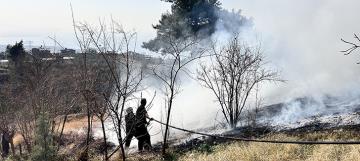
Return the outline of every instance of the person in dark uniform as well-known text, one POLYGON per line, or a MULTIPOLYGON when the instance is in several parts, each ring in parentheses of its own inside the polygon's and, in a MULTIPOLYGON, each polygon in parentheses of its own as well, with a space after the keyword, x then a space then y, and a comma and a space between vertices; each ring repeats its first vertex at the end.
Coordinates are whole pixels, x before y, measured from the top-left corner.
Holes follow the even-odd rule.
POLYGON ((7 157, 9 154, 10 144, 9 146, 10 141, 9 141, 10 139, 8 138, 10 138, 8 133, 6 132, 4 132, 3 131, 1 140, 2 144, 2 154, 1 154, 3 158, 7 157))
POLYGON ((133 114, 133 109, 130 107, 126 109, 125 122, 125 129, 126 133, 125 146, 127 148, 129 147, 132 139, 135 136, 136 132, 135 128, 136 124, 135 126, 136 121, 136 117, 134 113, 133 114))
POLYGON ((150 150, 152 147, 151 148, 151 143, 150 136, 147 129, 147 124, 146 117, 148 117, 148 115, 145 106, 147 102, 146 99, 141 99, 140 105, 137 110, 136 113, 136 136, 138 140, 138 147, 139 151, 142 151, 144 147, 146 150, 150 150))

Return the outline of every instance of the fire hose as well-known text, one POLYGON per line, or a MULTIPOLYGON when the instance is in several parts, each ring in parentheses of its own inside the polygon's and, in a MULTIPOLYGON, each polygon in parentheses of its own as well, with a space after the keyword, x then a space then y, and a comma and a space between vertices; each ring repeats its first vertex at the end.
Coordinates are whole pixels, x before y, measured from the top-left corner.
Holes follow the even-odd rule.
MULTIPOLYGON (((224 139, 240 141, 247 142, 269 143, 276 144, 299 144, 314 145, 318 144, 337 145, 349 145, 360 144, 360 141, 295 141, 275 140, 255 139, 253 139, 240 137, 224 136, 226 135, 216 134, 211 134, 199 132, 192 130, 190 130, 174 126, 169 124, 168 126, 171 128, 181 131, 182 131, 194 134, 216 138, 220 138, 224 139)), ((162 125, 165 125, 166 127, 166 123, 164 123, 153 118, 148 117, 150 121, 154 121, 162 125)), ((107 158, 110 158, 118 149, 119 151, 120 146, 118 146, 114 152, 107 158)))
MULTIPOLYGON (((195 134, 211 137, 216 138, 220 138, 224 139, 241 141, 248 142, 270 143, 277 144, 307 144, 311 145, 318 144, 360 144, 360 141, 292 141, 274 140, 254 139, 240 137, 224 136, 226 135, 216 134, 209 134, 195 131, 182 128, 173 126, 169 124, 168 126, 174 129, 190 133, 195 134)), ((162 122, 152 118, 149 118, 149 119, 158 123, 166 126, 166 124, 162 122)))

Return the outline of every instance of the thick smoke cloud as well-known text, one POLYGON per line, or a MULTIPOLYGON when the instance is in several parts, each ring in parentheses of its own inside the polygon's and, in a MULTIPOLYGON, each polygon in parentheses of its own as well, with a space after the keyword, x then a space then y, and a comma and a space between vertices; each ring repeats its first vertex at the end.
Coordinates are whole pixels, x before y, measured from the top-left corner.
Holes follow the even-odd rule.
POLYGON ((283 0, 271 1, 262 1, 258 0, 249 2, 243 1, 235 2, 244 9, 244 14, 253 16, 254 22, 254 31, 261 37, 264 51, 269 60, 282 71, 283 78, 287 80, 287 83, 273 87, 267 91, 266 95, 275 100, 281 100, 284 98, 291 98, 295 96, 299 96, 319 94, 340 94, 344 92, 357 90, 360 73, 359 67, 356 63, 359 59, 356 54, 347 57, 342 55, 339 51, 345 49, 346 45, 340 41, 340 38, 351 39, 353 34, 359 32, 360 23, 355 20, 360 11, 358 7, 360 2, 355 0, 347 1, 326 0, 312 1, 308 0, 302 1, 287 1, 283 0))
MULTIPOLYGON (((196 79, 196 71, 200 62, 203 62, 207 60, 201 59, 201 60, 191 63, 186 67, 191 71, 191 76, 182 72, 180 75, 181 77, 179 81, 180 85, 180 93, 176 96, 173 109, 172 107, 172 124, 175 125, 188 128, 206 128, 215 125, 215 124, 223 121, 219 109, 216 99, 211 91, 201 86, 196 79)), ((232 10, 216 8, 212 8, 214 9, 208 12, 214 12, 216 19, 216 23, 210 27, 215 29, 215 32, 211 34, 206 27, 194 34, 202 34, 201 36, 197 35, 200 40, 201 48, 211 48, 211 42, 216 41, 218 46, 229 41, 227 40, 235 33, 242 33, 246 27, 246 29, 252 27, 252 20, 242 14, 240 10, 232 10)), ((161 81, 148 81, 148 86, 153 87, 147 91, 156 90, 158 94, 154 101, 154 107, 149 113, 156 118, 164 118, 165 113, 164 108, 165 103, 164 98, 161 92, 161 81), (161 116, 160 110, 162 114, 161 116)), ((209 8, 193 8, 198 12, 206 12, 209 8), (203 11, 199 11, 199 9, 204 9, 203 11)), ((166 44, 162 44, 159 46, 164 46, 168 45, 167 42, 160 42, 166 44)), ((187 26, 184 26, 183 31, 187 30, 187 26)), ((196 48, 192 51, 195 52, 196 48)), ((175 27, 181 27, 180 25, 175 27)))
MULTIPOLYGON (((346 44, 341 42, 340 37, 351 41, 353 33, 359 33, 360 23, 356 21, 356 15, 359 15, 359 10, 360 2, 355 0, 346 1, 326 0, 313 1, 309 0, 303 1, 288 1, 284 0, 270 1, 263 0, 249 1, 223 1, 224 8, 230 9, 236 6, 240 6, 234 10, 242 9, 242 14, 252 18, 252 25, 246 25, 246 28, 236 24, 230 25, 238 29, 243 40, 252 43, 261 43, 265 55, 270 66, 280 71, 285 83, 267 84, 263 86, 262 95, 265 99, 265 104, 269 104, 281 102, 289 102, 287 108, 283 114, 292 116, 297 113, 302 116, 293 116, 299 119, 312 113, 322 113, 328 109, 324 108, 323 98, 327 96, 344 100, 346 98, 355 98, 360 95, 360 66, 356 64, 360 59, 359 52, 349 56, 344 56, 340 51, 347 48, 346 44), (317 103, 303 108, 296 108, 296 103, 290 103, 295 99, 302 97, 311 97, 315 99, 317 103)), ((207 93, 205 89, 198 87, 198 89, 208 94, 196 95, 190 92, 187 96, 191 99, 186 101, 197 104, 197 101, 208 102, 195 107, 200 111, 208 109, 216 109, 217 106, 211 94, 207 93)), ((225 42, 231 33, 224 29, 219 23, 216 32, 212 38, 225 42)), ((222 20, 228 18, 227 24, 233 22, 231 17, 222 16, 222 20)), ((190 107, 194 107, 192 103, 188 103, 190 107)), ((338 110, 342 110, 343 106, 339 106, 338 110)), ((198 119, 206 120, 204 116, 198 119)), ((187 90, 185 85, 184 94, 187 90)), ((182 107, 184 112, 186 108, 182 107)))
POLYGON ((263 95, 267 104, 282 102, 286 102, 281 114, 276 120, 294 122, 311 116, 342 112, 351 112, 360 102, 357 98, 360 96, 360 66, 356 63, 360 61, 359 51, 349 56, 344 56, 340 51, 348 48, 348 46, 340 41, 340 37, 349 40, 353 40, 353 34, 360 32, 360 22, 356 20, 360 12, 359 8, 360 2, 355 0, 344 1, 330 0, 323 0, 313 1, 309 0, 299 1, 290 1, 282 0, 268 1, 264 0, 246 1, 242 0, 234 2, 224 0, 224 6, 241 6, 244 14, 252 17, 254 22, 254 28, 249 33, 254 33, 243 37, 246 39, 260 38, 264 52, 274 68, 280 69, 281 73, 283 79, 287 80, 286 83, 264 86, 263 95), (327 108, 327 97, 330 96, 338 102, 337 106, 331 109, 327 108), (306 104, 300 104, 295 98, 306 97, 317 100, 306 104), (348 107, 346 103, 354 105, 348 107))
MULTIPOLYGON (((353 112, 360 102, 360 85, 360 66, 355 63, 360 61, 360 52, 345 57, 340 51, 348 47, 339 40, 341 37, 351 41, 353 33, 360 33, 360 22, 355 21, 359 12, 360 1, 354 0, 343 1, 331 0, 320 0, 316 1, 310 0, 299 1, 277 0, 273 1, 261 0, 246 1, 242 0, 237 1, 223 0, 223 8, 236 10, 232 12, 217 13, 221 20, 217 23, 216 31, 210 38, 220 43, 226 43, 231 36, 233 32, 238 32, 244 41, 252 45, 261 45, 270 67, 281 71, 281 76, 287 83, 266 84, 262 86, 262 95, 265 105, 282 102, 284 106, 276 117, 270 117, 265 119, 272 121, 273 125, 291 123, 314 116, 329 115, 327 114, 353 112), (245 15, 247 21, 233 21, 238 9, 242 9, 241 15, 245 15), (300 99, 306 97, 305 102, 300 99)), ((219 108, 211 91, 200 86, 197 81, 185 76, 181 80, 181 93, 176 97, 172 113, 171 125, 192 129, 211 127, 223 121, 219 108)), ((157 119, 164 119, 164 98, 159 89, 160 85, 156 80, 146 81, 147 90, 142 92, 141 96, 150 99, 156 90, 157 94, 153 103, 153 107, 149 110, 149 115, 157 119)), ((153 142, 161 141, 161 128, 157 123, 152 123, 150 129, 153 142)), ((195 72, 198 62, 194 62, 188 68, 195 72)), ((115 134, 109 134, 111 139, 115 141, 115 134)), ((135 107, 139 104, 134 102, 130 106, 135 107)), ((179 132, 171 129, 171 133, 179 132)), ((131 144, 136 145, 136 140, 131 144)))
MULTIPOLYGON (((339 38, 351 40, 354 33, 360 33, 360 22, 355 21, 359 12, 360 1, 354 0, 345 1, 331 0, 320 0, 316 1, 310 0, 299 1, 277 0, 273 1, 261 0, 248 1, 242 0, 237 1, 223 0, 223 7, 227 9, 242 9, 241 14, 251 18, 251 24, 245 25, 237 25, 232 19, 233 14, 224 14, 218 15, 227 23, 234 27, 233 30, 226 30, 223 24, 218 23, 216 32, 210 37, 224 43, 231 35, 230 31, 238 31, 245 42, 255 45, 261 45, 270 67, 281 71, 281 77, 287 82, 272 84, 266 84, 262 86, 262 94, 265 104, 284 102, 286 106, 276 121, 286 120, 291 122, 315 115, 333 113, 340 111, 350 111, 348 104, 355 105, 359 103, 357 98, 360 94, 360 65, 355 64, 360 60, 359 52, 349 56, 345 56, 339 52, 347 47, 339 38), (295 98, 307 97, 313 99, 304 106, 295 98), (331 104, 332 109, 326 108, 329 100, 323 98, 336 98, 331 104)), ((199 128, 212 126, 219 121, 213 118, 221 119, 218 113, 219 107, 210 91, 200 86, 196 81, 186 77, 182 81, 182 91, 176 98, 172 114, 172 124, 182 127, 191 128, 199 128)), ((164 101, 160 95, 159 90, 155 88, 149 90, 157 90, 158 94, 153 107, 148 113, 155 118, 161 118, 160 111, 163 110, 164 101)), ((160 128, 155 126, 150 132, 154 134, 158 132, 160 128)), ((196 64, 189 68, 196 69, 196 64)))

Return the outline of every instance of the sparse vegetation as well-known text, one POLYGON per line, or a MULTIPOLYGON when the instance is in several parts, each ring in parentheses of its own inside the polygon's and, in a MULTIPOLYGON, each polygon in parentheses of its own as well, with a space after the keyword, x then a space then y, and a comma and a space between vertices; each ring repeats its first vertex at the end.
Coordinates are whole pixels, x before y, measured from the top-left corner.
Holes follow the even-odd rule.
MULTIPOLYGON (((199 150, 208 145, 202 145, 194 150, 182 154, 176 153, 172 153, 169 149, 169 160, 190 161, 239 161, 237 160, 246 161, 262 161, 285 160, 297 160, 326 161, 338 160, 347 161, 357 161, 360 156, 360 145, 306 145, 284 144, 253 143, 253 142, 228 142, 217 145, 206 148, 206 149, 211 148, 211 151, 205 150, 199 150)), ((333 132, 317 132, 300 135, 270 134, 264 137, 264 139, 287 140, 339 140, 339 138, 344 139, 360 140, 360 137, 358 136, 356 131, 337 131, 333 132)), ((130 160, 161 160, 160 156, 153 154, 140 155, 136 154, 129 157, 130 160)))
MULTIPOLYGON (((212 153, 204 153, 197 151, 188 152, 178 160, 191 161, 201 160, 208 161, 225 161, 232 160, 255 161, 259 160, 263 161, 270 160, 268 161, 277 160, 308 160, 319 161, 342 160, 349 160, 356 161, 360 156, 360 145, 305 145, 283 144, 255 143, 241 142, 232 142, 215 146, 212 153)), ((330 133, 326 132, 322 132, 306 134, 301 136, 280 134, 271 134, 263 138, 265 139, 290 140, 338 140, 339 138, 344 139, 360 140, 360 137, 353 132, 341 131, 339 132, 334 132, 330 133)))
POLYGON ((258 85, 266 81, 280 81, 277 72, 265 68, 265 59, 260 48, 252 48, 246 45, 243 45, 236 33, 223 48, 217 49, 215 45, 212 52, 215 54, 212 59, 203 64, 198 72, 198 79, 203 86, 211 91, 216 97, 217 102, 226 121, 230 127, 235 128, 241 119, 241 115, 245 107, 249 106, 249 99, 255 94, 258 85))
MULTIPOLYGON (((291 42, 266 33, 266 45, 251 43, 257 28, 252 29, 252 19, 242 15, 240 10, 231 12, 223 8, 220 0, 156 0, 170 4, 167 12, 162 14, 158 23, 153 25, 154 39, 148 39, 150 34, 139 39, 147 39, 140 48, 138 44, 138 33, 132 30, 125 30, 119 20, 100 18, 97 24, 76 19, 71 3, 72 24, 67 27, 73 30, 78 49, 67 49, 55 37, 47 36, 55 42, 52 50, 44 43, 34 48, 29 40, 29 49, 23 40, 6 46, 0 44, 0 84, 0 142, 1 160, 18 161, 92 161, 145 160, 198 161, 207 160, 226 161, 239 160, 243 161, 304 160, 313 161, 344 160, 356 161, 360 159, 360 145, 316 145, 305 141, 360 141, 360 108, 359 91, 352 89, 359 80, 357 70, 352 71, 348 64, 344 65, 350 71, 333 73, 328 72, 336 69, 326 62, 295 62, 300 66, 288 67, 294 71, 287 72, 286 76, 296 75, 292 81, 300 81, 277 91, 263 84, 267 82, 283 82, 276 68, 285 66, 286 61, 274 52, 288 52, 288 48, 295 48, 294 56, 299 53, 317 52, 312 44, 304 51, 298 50, 306 43, 300 35, 307 35, 306 29, 312 27, 303 27, 299 35, 286 33, 288 24, 281 23, 282 27, 265 26, 277 23, 267 19, 260 25, 268 31, 276 28, 275 34, 285 35, 301 42, 291 42), (292 91, 287 90, 312 81, 321 84, 324 78, 337 86, 345 81, 348 85, 326 90, 319 88, 320 93, 306 94, 308 89, 292 91), (326 66, 315 79, 301 80, 301 68, 307 68, 313 72, 313 66, 326 66), (133 152, 132 146, 124 145, 126 138, 133 139, 133 134, 138 141, 138 152, 133 152), (186 84, 204 100, 197 100, 192 92, 186 96, 181 95, 186 84), (137 112, 126 120, 124 109, 137 108, 137 112), (194 126, 188 126, 188 115, 196 115, 194 126), (269 50, 277 57, 267 61, 264 54, 269 50), (219 113, 220 117, 205 113, 213 107, 219 113), (264 101, 263 94, 272 99, 266 107, 262 107, 264 101), (303 144, 287 144, 280 141, 304 141, 303 144), (255 143, 260 140, 277 140, 277 143, 255 143), (340 92, 329 93, 343 90, 351 93, 351 98, 340 92), (149 137, 160 135, 153 145, 149 137), (161 100, 155 99, 157 90, 161 91, 161 100), (202 125, 203 114, 211 116, 202 125), (175 117, 177 110, 183 110, 183 115, 175 117), (151 111, 147 112, 153 105, 160 111, 151 111), (183 132, 173 134, 172 128, 183 132), (286 99, 292 99, 291 103, 281 102, 286 99), (146 140, 146 147, 142 148, 143 140, 146 140), (153 98, 149 98, 149 93, 154 93, 153 98), (280 63, 273 66, 270 61, 280 63)), ((30 19, 23 22, 16 17, 6 19, 17 23, 5 23, 4 27, 19 26, 29 29, 40 28, 57 17, 36 17, 37 23, 30 19), (39 25, 35 27, 26 26, 32 24, 39 25)), ((348 56, 360 49, 360 37, 355 33, 352 41, 340 39, 347 47, 342 53, 348 56)), ((9 7, 0 8, 11 16, 21 13, 24 8, 14 8, 22 5, 14 5, 9 7)), ((17 39, 22 36, 22 31, 10 30, 6 29, 5 39, 15 34, 17 39)), ((329 24, 333 17, 320 21, 311 17, 312 22, 305 25, 329 24)), ((39 13, 46 15, 60 12, 46 12, 36 7, 39 13)), ((130 9, 137 14, 144 11, 142 8, 130 9)), ((34 34, 42 32, 31 32, 31 37, 42 37, 34 34)), ((130 20, 132 22, 141 23, 139 19, 130 20)), ((276 14, 276 19, 281 19, 281 14, 276 14)), ((323 15, 332 15, 320 10, 323 15)), ((55 28, 63 31, 61 25, 55 28)), ((328 48, 321 45, 315 48, 328 48)))
MULTIPOLYGON (((307 145, 285 144, 277 144, 230 141, 213 146, 209 146, 205 144, 202 144, 193 150, 185 153, 176 153, 173 147, 168 150, 169 160, 188 161, 237 161, 239 160, 244 161, 262 161, 285 160, 289 160, 300 161, 304 160, 311 161, 335 161, 340 160, 353 161, 357 161, 360 156, 360 145, 307 145)), ((285 133, 270 134, 263 137, 263 139, 284 140, 337 140, 341 139, 344 140, 348 139, 353 140, 360 140, 360 135, 359 137, 356 131, 336 130, 338 131, 331 131, 315 132, 304 134, 283 134, 285 133)), ((161 155, 154 153, 132 154, 127 159, 137 161, 144 160, 162 160, 161 155)))

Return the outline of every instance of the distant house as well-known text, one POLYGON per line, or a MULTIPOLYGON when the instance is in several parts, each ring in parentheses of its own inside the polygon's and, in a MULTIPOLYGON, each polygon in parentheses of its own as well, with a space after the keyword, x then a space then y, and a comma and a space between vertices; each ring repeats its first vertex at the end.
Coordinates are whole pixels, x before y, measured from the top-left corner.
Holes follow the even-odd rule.
POLYGON ((7 68, 9 63, 9 60, 4 59, 0 59, 0 68, 7 68))
POLYGON ((76 52, 76 50, 72 49, 65 48, 65 49, 60 50, 60 53, 63 54, 75 54, 76 52))
POLYGON ((6 59, 6 53, 4 52, 0 52, 0 59, 6 59))
POLYGON ((134 60, 144 63, 154 64, 158 64, 162 63, 163 60, 161 58, 157 58, 152 56, 138 53, 134 52, 130 52, 130 54, 134 60))
POLYGON ((53 56, 50 51, 50 50, 45 49, 40 47, 41 48, 32 48, 31 50, 31 54, 36 57, 39 58, 49 58, 53 56))
POLYGON ((3 86, 4 82, 8 79, 8 69, 9 61, 4 59, 0 59, 0 89, 2 84, 3 86))

